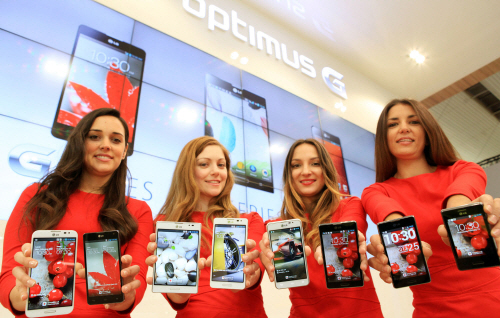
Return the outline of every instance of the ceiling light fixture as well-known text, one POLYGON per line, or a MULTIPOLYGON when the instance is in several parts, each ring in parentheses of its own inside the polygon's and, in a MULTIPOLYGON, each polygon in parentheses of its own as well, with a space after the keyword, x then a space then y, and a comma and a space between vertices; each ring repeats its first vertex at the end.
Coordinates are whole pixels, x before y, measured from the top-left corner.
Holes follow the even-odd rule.
POLYGON ((410 58, 414 59, 417 64, 422 64, 425 60, 426 58, 416 50, 412 50, 410 53, 410 58))
POLYGON ((230 54, 231 59, 235 60, 236 59, 239 57, 239 53, 235 51, 230 54))
POLYGON ((247 64, 249 61, 250 60, 246 57, 242 57, 240 60, 240 63, 243 64, 247 64))

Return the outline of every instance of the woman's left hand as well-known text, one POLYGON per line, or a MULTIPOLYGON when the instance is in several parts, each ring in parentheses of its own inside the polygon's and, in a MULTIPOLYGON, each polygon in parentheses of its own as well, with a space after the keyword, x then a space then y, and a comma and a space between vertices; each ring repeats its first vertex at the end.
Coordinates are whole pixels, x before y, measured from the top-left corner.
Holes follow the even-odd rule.
MULTIPOLYGON (((361 262, 360 263, 360 268, 364 273, 364 281, 368 282, 371 279, 366 275, 366 271, 368 268, 368 263, 366 253, 367 249, 366 244, 366 240, 363 234, 359 231, 358 232, 358 242, 359 246, 358 251, 361 262)), ((321 245, 316 248, 314 255, 314 257, 319 265, 323 265, 323 258, 321 249, 321 245)))
MULTIPOLYGON (((479 202, 483 203, 483 207, 484 211, 488 216, 488 222, 491 226, 491 236, 495 239, 497 246, 497 252, 500 257, 500 198, 494 198, 490 195, 484 194, 472 201, 472 203, 479 202)), ((450 246, 450 244, 446 229, 443 224, 438 227, 438 232, 442 239, 444 243, 450 246)), ((457 206, 469 203, 464 200, 461 202, 457 201, 457 204, 447 205, 449 207, 457 206)), ((450 200, 447 201, 450 203, 450 200)))
MULTIPOLYGON (((134 277, 140 273, 140 268, 137 264, 132 266, 132 256, 128 255, 124 255, 121 257, 122 267, 121 274, 123 285, 121 289, 124 295, 124 301, 120 303, 106 304, 103 306, 107 309, 118 311, 124 311, 128 309, 133 305, 135 301, 136 289, 140 287, 141 282, 134 277)), ((85 267, 84 269, 81 263, 77 263, 75 267, 76 272, 80 278, 85 279, 85 267)))

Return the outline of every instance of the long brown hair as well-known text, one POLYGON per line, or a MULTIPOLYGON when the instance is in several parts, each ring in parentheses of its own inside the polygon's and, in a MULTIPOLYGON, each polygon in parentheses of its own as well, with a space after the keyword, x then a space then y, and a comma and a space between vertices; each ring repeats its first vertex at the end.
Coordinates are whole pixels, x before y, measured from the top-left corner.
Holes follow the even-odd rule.
POLYGON ((426 134, 426 144, 424 152, 427 163, 431 166, 443 165, 448 166, 453 165, 459 158, 455 150, 436 120, 426 107, 418 101, 411 99, 393 99, 384 108, 379 118, 377 126, 375 142, 375 155, 376 177, 376 182, 382 182, 390 178, 396 174, 397 170, 397 164, 396 159, 391 153, 387 141, 387 134, 388 128, 387 119, 390 109, 394 106, 400 104, 411 106, 417 115, 426 134))
MULTIPOLYGON (((96 118, 103 116, 112 116, 119 119, 125 131, 124 141, 128 140, 129 133, 127 124, 120 116, 119 111, 109 108, 95 110, 83 117, 69 135, 67 143, 61 158, 55 169, 41 180, 36 194, 27 204, 24 211, 23 219, 34 230, 46 230, 55 228, 65 214, 69 198, 79 187, 84 168, 85 144, 85 139, 96 118)), ((103 230, 119 230, 120 240, 124 243, 132 239, 138 229, 137 221, 127 210, 126 183, 128 170, 126 156, 103 188, 104 201, 99 213, 98 220, 103 230)))
POLYGON ((333 214, 339 203, 341 195, 338 189, 338 176, 330 155, 322 144, 314 139, 301 139, 294 142, 290 148, 286 158, 283 174, 284 194, 284 199, 281 210, 281 219, 285 220, 292 219, 297 219, 301 220, 305 235, 305 240, 306 244, 312 246, 313 250, 320 244, 319 225, 323 223, 329 223, 333 214), (315 203, 312 211, 307 211, 304 203, 301 197, 297 192, 293 185, 292 172, 292 160, 295 149, 302 144, 309 144, 315 147, 318 153, 323 175, 325 181, 325 185, 320 195, 315 203), (309 219, 306 218, 306 213, 309 213, 309 219))
MULTIPOLYGON (((209 207, 204 216, 204 222, 203 226, 208 230, 208 220, 213 221, 215 217, 230 218, 238 218, 240 214, 237 208, 231 203, 230 194, 234 184, 234 177, 231 171, 229 152, 219 141, 212 137, 205 136, 193 139, 185 145, 181 152, 174 171, 170 189, 165 202, 155 220, 155 225, 157 221, 190 222, 200 196, 200 192, 195 179, 194 172, 196 165, 196 157, 208 146, 214 145, 220 147, 224 155, 226 163, 227 175, 226 183, 221 193, 210 200, 209 207)), ((203 236, 203 242, 208 245, 208 241, 203 236)))

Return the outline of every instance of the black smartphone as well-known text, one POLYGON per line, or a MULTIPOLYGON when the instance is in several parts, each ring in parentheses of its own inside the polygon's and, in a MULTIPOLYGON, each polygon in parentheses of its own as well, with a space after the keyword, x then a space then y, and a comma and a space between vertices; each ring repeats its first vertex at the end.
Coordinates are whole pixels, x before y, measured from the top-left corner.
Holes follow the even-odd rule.
POLYGON ((357 234, 357 225, 355 221, 342 222, 327 224, 320 224, 319 227, 323 259, 327 288, 338 288, 361 287, 364 285, 363 273, 360 268, 359 245, 357 234))
POLYGON ((422 244, 419 236, 414 216, 405 217, 383 222, 377 224, 378 230, 381 237, 391 270, 391 274, 394 288, 398 288, 427 283, 431 281, 428 267, 421 249, 422 244))
POLYGON ((52 128, 52 135, 61 139, 67 139, 71 130, 75 127, 82 117, 93 110, 100 108, 113 108, 119 110, 122 118, 126 121, 130 133, 128 153, 130 156, 133 152, 137 117, 140 93, 146 54, 143 50, 128 43, 124 42, 84 25, 80 25, 77 34, 72 53, 68 75, 62 90, 57 111, 52 128))
POLYGON ((336 136, 324 131, 321 131, 319 128, 312 126, 312 132, 313 138, 319 141, 323 144, 330 155, 339 178, 338 183, 339 190, 342 195, 349 196, 350 192, 344 161, 340 139, 336 136))
POLYGON ((116 303, 124 301, 124 296, 122 292, 121 261, 121 256, 119 235, 119 231, 107 231, 105 232, 85 233, 83 237, 84 241, 85 264, 86 274, 87 301, 89 305, 116 303))
POLYGON ((268 126, 267 121, 267 112, 265 99, 246 90, 242 90, 223 80, 210 74, 206 74, 206 80, 205 97, 206 101, 205 128, 205 135, 214 137, 222 143, 231 154, 232 164, 231 170, 234 174, 236 183, 245 186, 274 193, 272 174, 268 126))
POLYGON ((441 213, 458 269, 463 270, 477 269, 487 267, 500 266, 500 259, 497 253, 497 247, 495 241, 490 235, 491 230, 487 220, 487 216, 484 211, 482 203, 473 203, 465 205, 441 210, 441 213))

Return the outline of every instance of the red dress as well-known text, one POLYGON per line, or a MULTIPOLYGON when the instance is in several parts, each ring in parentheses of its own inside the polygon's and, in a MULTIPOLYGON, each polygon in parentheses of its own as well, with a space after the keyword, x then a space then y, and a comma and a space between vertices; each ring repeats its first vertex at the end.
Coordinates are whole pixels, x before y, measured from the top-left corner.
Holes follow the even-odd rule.
MULTIPOLYGON (((369 271, 365 272, 370 278, 370 282, 365 282, 363 287, 339 289, 328 289, 326 286, 326 280, 323 265, 319 265, 314 258, 314 251, 307 257, 307 261, 310 284, 303 287, 290 288, 290 299, 292 304, 290 317, 323 317, 376 318, 383 317, 379 301, 369 271)), ((360 199, 356 197, 352 197, 347 199, 341 200, 339 205, 333 214, 331 222, 356 221, 359 231, 366 235, 367 226, 366 215, 363 209, 360 199)), ((280 219, 272 220, 273 221, 280 221, 280 219)))
MULTIPOLYGON (((136 218, 138 225, 138 231, 133 239, 121 246, 121 253, 131 255, 133 259, 132 265, 140 265, 140 272, 136 277, 141 283, 140 287, 136 289, 136 297, 135 302, 131 310, 127 310, 127 314, 105 309, 103 305, 95 305, 91 306, 87 304, 85 280, 76 276, 74 299, 74 308, 69 317, 130 317, 130 313, 139 303, 143 298, 147 284, 146 283, 147 266, 144 261, 149 254, 146 248, 149 241, 149 236, 153 231, 152 212, 148 205, 143 201, 128 198, 127 210, 136 218)), ((4 239, 2 271, 0 278, 0 300, 3 306, 10 310, 17 317, 26 317, 24 312, 14 311, 10 304, 9 295, 15 284, 15 278, 12 274, 12 268, 20 265, 14 259, 14 254, 20 251, 23 244, 30 242, 32 232, 28 233, 26 226, 20 224, 23 213, 23 208, 36 192, 38 184, 32 184, 23 191, 7 223, 5 231, 5 237, 10 239, 4 239)), ((53 230, 73 230, 78 232, 77 262, 84 264, 83 233, 103 231, 97 220, 99 210, 103 203, 104 195, 88 193, 77 190, 70 196, 65 215, 53 230)))
MULTIPOLYGON (((260 281, 252 288, 234 292, 228 289, 215 289, 210 287, 210 266, 200 271, 199 288, 197 294, 192 294, 187 302, 183 304, 176 304, 170 301, 167 296, 163 294, 177 313, 176 317, 179 318, 191 317, 196 318, 235 317, 244 318, 259 317, 263 318, 267 317, 264 309, 262 293, 260 281)), ((241 214, 241 217, 248 219, 248 239, 253 239, 257 244, 257 248, 265 230, 263 221, 259 214, 253 212, 246 214, 241 214)), ((202 238, 201 242, 200 257, 207 259, 211 254, 212 235, 213 223, 209 222, 208 227, 210 231, 202 226, 202 238), (210 247, 206 248, 203 243, 203 237, 209 242, 210 247)), ((194 212, 191 221, 198 223, 203 223, 204 212, 194 212)), ((261 269, 261 280, 264 269, 258 258, 257 261, 261 269)))
POLYGON ((435 172, 423 174, 405 179, 391 178, 381 183, 376 183, 366 188, 362 195, 362 201, 366 211, 375 223, 381 222, 391 213, 398 212, 406 216, 414 214, 421 239, 431 245, 433 253, 428 262, 431 279, 431 283, 410 287, 414 296, 413 306, 415 307, 413 317, 473 317, 486 316, 497 317, 500 312, 500 268, 496 267, 476 270, 462 271, 458 270, 450 247, 444 244, 437 232, 437 227, 443 223, 440 212, 446 205, 447 199, 451 196, 459 194, 464 195, 472 200, 485 193, 486 177, 484 170, 477 164, 460 160, 451 166, 438 166, 435 172))

